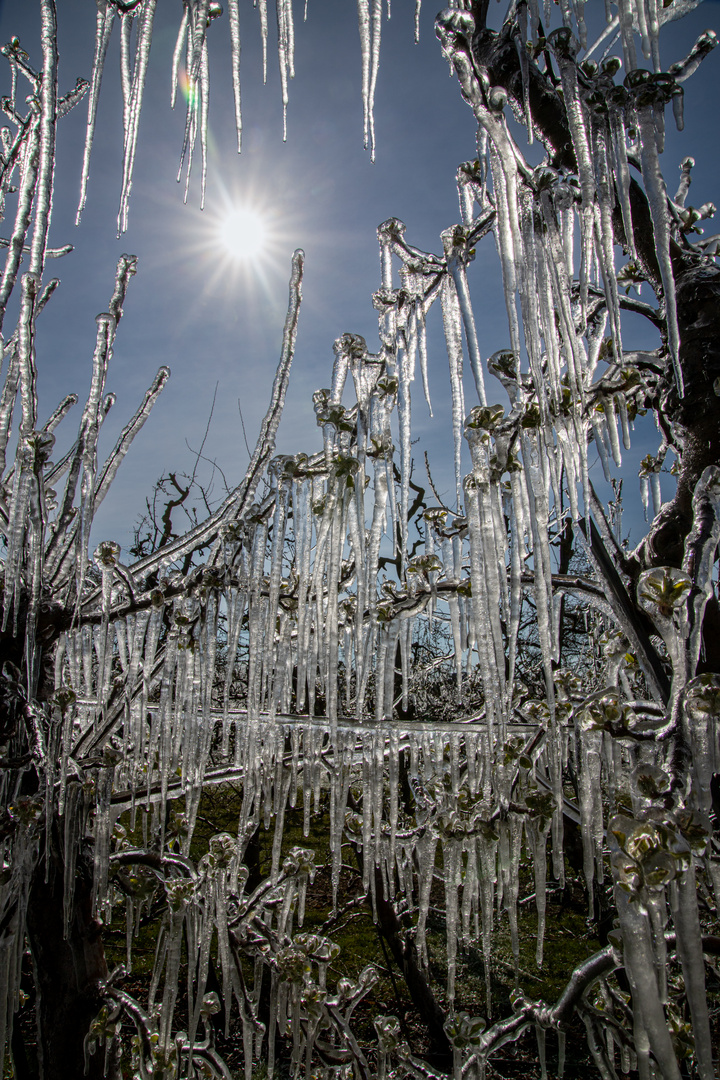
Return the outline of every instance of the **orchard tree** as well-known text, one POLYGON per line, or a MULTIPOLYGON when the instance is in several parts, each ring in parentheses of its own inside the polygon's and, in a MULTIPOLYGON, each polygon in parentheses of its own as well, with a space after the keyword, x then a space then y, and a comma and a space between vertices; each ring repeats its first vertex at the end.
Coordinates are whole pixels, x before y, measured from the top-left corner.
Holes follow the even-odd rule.
MULTIPOLYGON (((720 767, 720 657, 716 567, 720 524, 720 278, 712 239, 697 224, 715 208, 687 206, 692 161, 683 162, 679 191, 670 198, 659 165, 667 104, 681 123, 683 84, 717 41, 708 31, 684 60, 662 68, 659 29, 695 6, 691 0, 621 0, 598 45, 589 42, 581 3, 513 2, 499 32, 487 28, 488 0, 461 0, 436 18, 440 47, 478 124, 477 158, 457 170, 462 221, 446 230, 436 255, 414 248, 397 218, 380 225, 381 282, 372 299, 380 324, 376 352, 357 334, 337 338, 331 384, 313 395, 322 446, 273 458, 297 330, 304 256, 294 254, 283 346, 270 405, 247 473, 218 508, 182 537, 169 530, 128 566, 111 540, 88 551, 93 517, 169 375, 162 368, 104 464, 97 459, 98 433, 107 410, 106 377, 135 259, 122 256, 107 313, 99 314, 91 385, 70 452, 53 461, 54 430, 77 401, 68 396, 41 427, 36 399, 35 325, 58 282, 47 279, 57 123, 83 100, 89 103, 82 210, 105 53, 112 32, 121 34, 125 125, 120 230, 127 216, 156 0, 99 0, 92 81, 67 90, 58 76, 56 0, 42 0, 41 65, 14 40, 3 51, 12 73, 0 163, 0 191, 10 233, 0 291, 0 321, 16 293, 17 328, 4 327, 5 384, 0 404, 0 520, 3 534, 0 1035, 18 1077, 34 1075, 14 1014, 32 978, 39 1076, 122 1076, 129 1030, 134 1077, 231 1076, 217 1049, 213 1013, 240 1018, 246 1077, 262 1062, 273 1076, 279 1046, 292 1075, 350 1077, 482 1076, 495 1050, 535 1027, 543 1070, 547 1029, 563 1034, 574 1014, 584 1021, 589 1052, 603 1080, 634 1070, 642 1080, 716 1076, 705 960, 719 952, 720 856, 713 807, 720 767), (377 1016, 372 1049, 354 1033, 352 1013, 377 978, 371 968, 333 983, 336 947, 330 938, 302 931, 307 889, 316 869, 312 850, 284 845, 287 812, 299 802, 307 828, 320 803, 329 807, 330 882, 335 909, 345 852, 353 852, 374 915, 428 1029, 435 1065, 412 1052, 396 1016, 377 1016), (533 1000, 520 989, 518 901, 523 860, 534 875, 538 965, 542 967, 548 879, 563 885, 566 832, 580 833, 590 921, 610 904, 603 948, 575 968, 557 1000, 533 1000), (452 395, 455 489, 449 504, 428 497, 412 470, 411 390, 417 363, 427 389, 426 319, 436 299, 442 312, 452 395), (594 455, 611 481, 638 415, 653 414, 662 442, 642 466, 654 516, 644 540, 631 552, 594 487, 594 455), (491 233, 498 247, 510 346, 481 356, 466 268, 491 233), (242 794, 238 822, 199 854, 193 836, 202 794, 231 780, 242 794), (518 984, 511 1014, 492 1018, 493 935, 500 913, 508 921, 518 984), (150 911, 162 914, 152 976, 143 999, 127 983, 134 933, 150 911), (482 1017, 465 1013, 456 977, 462 950, 479 946, 487 985, 482 1017), (442 1002, 430 985, 428 940, 430 904, 445 915, 447 982, 442 1002), (128 963, 108 971, 103 927, 126 919, 128 963), (444 716, 428 720, 420 706, 431 670, 444 672, 444 716), (269 877, 258 879, 250 852, 259 825, 274 828, 269 877), (647 346, 641 350, 622 346, 626 310, 646 318, 647 346), (661 506, 658 474, 668 454, 677 461, 677 492, 661 506), (527 163, 512 116, 546 151, 540 166, 527 163), (621 286, 647 282, 642 302, 621 286), (464 439, 472 466, 463 477, 464 439)), ((189 85, 184 159, 206 158, 208 37, 226 26, 232 42, 236 111, 240 133, 238 2, 185 0, 173 64, 189 85)), ((382 3, 358 0, 366 139, 371 146, 382 3)), ((284 100, 292 64, 292 2, 277 0, 278 43, 284 100)), ((258 0, 260 19, 267 40, 267 2, 258 0)))

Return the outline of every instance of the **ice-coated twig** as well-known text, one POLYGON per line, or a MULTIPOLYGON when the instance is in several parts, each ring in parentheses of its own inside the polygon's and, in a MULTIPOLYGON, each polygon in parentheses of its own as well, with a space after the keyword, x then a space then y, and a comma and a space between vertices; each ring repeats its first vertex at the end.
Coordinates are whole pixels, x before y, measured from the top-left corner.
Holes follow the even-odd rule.
POLYGON ((22 294, 20 315, 18 326, 19 390, 22 415, 20 430, 21 436, 29 437, 35 430, 37 423, 37 372, 34 354, 34 309, 37 292, 38 279, 34 274, 26 273, 21 280, 22 294))
POLYGON ((40 99, 38 165, 35 195, 34 221, 29 266, 29 272, 41 280, 44 267, 46 246, 52 208, 53 183, 55 163, 58 46, 57 41, 57 21, 55 0, 41 0, 41 37, 43 56, 43 66, 40 99))
POLYGON ((684 59, 669 66, 668 72, 678 83, 682 83, 696 71, 702 61, 718 44, 717 34, 709 29, 699 36, 689 53, 684 59))
POLYGON ((90 85, 85 79, 78 77, 74 88, 58 99, 56 113, 57 119, 60 119, 69 113, 85 96, 89 89, 90 85))
POLYGON ((21 173, 13 232, 9 242, 0 288, 0 333, 2 330, 7 304, 16 282, 26 236, 30 226, 32 209, 36 186, 40 143, 40 118, 37 104, 34 100, 30 105, 30 120, 25 138, 22 156, 21 173))
MULTIPOLYGON (((59 258, 71 253, 74 249, 74 245, 68 244, 60 248, 46 249, 45 258, 59 258)), ((5 238, 0 237, 0 248, 6 248, 10 246, 11 241, 5 238)), ((22 250, 22 254, 28 254, 32 249, 28 246, 23 246, 22 250)))
POLYGON ((64 418, 72 407, 77 403, 79 397, 75 394, 69 394, 58 405, 44 425, 42 431, 48 434, 52 433, 64 418))
POLYGON ((113 449, 98 476, 94 502, 95 512, 108 492, 116 474, 135 437, 142 428, 170 376, 170 369, 162 365, 145 395, 143 401, 131 419, 124 427, 113 449))
POLYGON ((242 481, 207 520, 180 540, 167 545, 158 552, 133 565, 133 573, 138 579, 146 576, 160 564, 182 557, 185 552, 214 540, 222 524, 239 516, 251 503, 265 467, 274 452, 276 434, 284 404, 295 346, 302 291, 304 253, 298 248, 293 257, 289 304, 285 323, 280 361, 276 373, 269 407, 262 424, 260 434, 248 468, 242 481))

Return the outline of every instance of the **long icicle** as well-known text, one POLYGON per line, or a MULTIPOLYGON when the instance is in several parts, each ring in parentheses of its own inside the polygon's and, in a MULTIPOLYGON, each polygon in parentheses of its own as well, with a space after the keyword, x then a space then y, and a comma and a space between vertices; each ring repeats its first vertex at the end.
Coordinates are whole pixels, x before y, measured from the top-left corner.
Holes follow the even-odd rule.
POLYGON ((88 114, 78 207, 76 213, 76 225, 80 224, 82 215, 86 202, 92 148, 95 130, 99 97, 105 61, 116 10, 105 0, 98 1, 95 50, 88 102, 88 114))

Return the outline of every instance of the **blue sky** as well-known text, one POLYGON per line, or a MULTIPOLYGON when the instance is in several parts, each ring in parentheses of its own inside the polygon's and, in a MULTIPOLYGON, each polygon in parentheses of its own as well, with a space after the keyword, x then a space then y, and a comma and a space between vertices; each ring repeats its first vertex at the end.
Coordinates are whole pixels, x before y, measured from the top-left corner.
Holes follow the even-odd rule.
MULTIPOLYGON (((210 159, 207 210, 199 212, 198 178, 193 182, 187 207, 175 181, 184 125, 184 110, 169 111, 170 63, 180 4, 160 0, 152 52, 128 231, 119 241, 115 235, 122 143, 117 40, 110 44, 87 206, 80 229, 74 225, 85 121, 83 104, 61 123, 52 245, 74 243, 74 253, 49 268, 63 283, 41 321, 37 348, 42 416, 67 392, 86 393, 95 332, 94 316, 108 306, 118 254, 127 250, 139 256, 139 273, 131 284, 107 386, 119 396, 105 426, 103 447, 108 450, 161 363, 172 368, 172 378, 121 471, 96 525, 96 539, 113 537, 125 545, 156 477, 170 469, 189 469, 204 432, 217 383, 217 401, 205 453, 219 463, 232 484, 242 475, 247 458, 238 411, 239 398, 251 444, 265 408, 279 350, 291 253, 299 245, 307 252, 305 296, 289 400, 277 447, 280 452, 314 451, 320 444, 310 399, 314 389, 330 384, 333 340, 346 330, 363 334, 374 349, 377 323, 369 297, 379 282, 375 226, 391 215, 405 220, 412 244, 439 252, 439 232, 459 219, 454 177, 458 163, 474 156, 475 126, 432 31, 437 4, 424 0, 419 46, 413 44, 412 0, 395 0, 391 22, 385 22, 376 104, 377 155, 375 164, 363 149, 359 46, 355 0, 309 0, 307 24, 296 0, 296 79, 291 83, 287 143, 283 144, 279 83, 271 29, 268 86, 261 86, 259 20, 249 1, 242 6, 244 153, 236 153, 225 15, 211 27, 210 159), (257 202, 273 223, 272 259, 249 271, 228 264, 217 238, 217 216, 233 200, 257 202)), ((712 55, 686 85, 686 133, 677 138, 669 116, 664 168, 673 191, 681 158, 690 153, 697 161, 690 203, 718 200, 718 56, 712 55)), ((428 448, 442 487, 451 488, 451 440, 445 388, 447 365, 439 330, 431 332, 431 383, 437 415, 429 422, 419 383, 415 397, 415 436, 428 448)), ((494 243, 491 236, 481 244, 472 272, 481 350, 485 357, 507 344, 508 336, 494 243)), ((91 75, 95 6, 87 0, 60 0, 61 92, 71 88, 77 75, 91 75)), ((17 35, 34 63, 39 64, 38 5, 32 0, 0 2, 0 40, 17 35)), ((720 29, 720 4, 708 2, 666 34, 662 55, 665 66, 685 55, 698 33, 710 25, 720 29)), ((68 440, 80 415, 64 421, 68 440)))

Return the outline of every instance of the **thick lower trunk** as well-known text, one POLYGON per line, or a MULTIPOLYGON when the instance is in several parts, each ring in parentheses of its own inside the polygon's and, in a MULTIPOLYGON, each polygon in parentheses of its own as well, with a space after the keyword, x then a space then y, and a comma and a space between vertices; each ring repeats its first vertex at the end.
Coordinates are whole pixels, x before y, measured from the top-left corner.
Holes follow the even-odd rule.
POLYGON ((99 987, 107 975, 100 925, 92 912, 92 876, 88 858, 79 858, 72 916, 67 938, 63 935, 63 865, 59 855, 51 854, 47 881, 43 859, 37 867, 31 888, 27 916, 27 930, 32 956, 37 997, 36 1006, 39 1070, 41 1080, 65 1080, 86 1077, 97 1080, 104 1076, 104 1053, 97 1053, 90 1058, 89 1071, 85 1072, 84 1039, 102 1003, 99 987))

